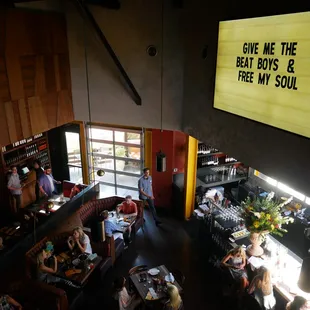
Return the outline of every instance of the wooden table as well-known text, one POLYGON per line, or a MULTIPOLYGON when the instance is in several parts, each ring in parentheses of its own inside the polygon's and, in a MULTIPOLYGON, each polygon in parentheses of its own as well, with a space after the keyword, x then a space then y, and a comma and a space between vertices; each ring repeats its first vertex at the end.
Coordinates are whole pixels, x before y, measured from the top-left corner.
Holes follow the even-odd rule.
MULTIPOLYGON (((102 261, 102 257, 101 256, 97 256, 91 263, 93 263, 93 268, 89 269, 83 268, 81 273, 78 273, 68 277, 65 275, 65 271, 69 269, 74 269, 73 265, 69 265, 68 269, 67 266, 66 262, 62 263, 58 263, 58 270, 56 274, 56 276, 73 282, 81 286, 83 286, 89 278, 91 274, 95 271, 102 261)), ((78 266, 76 269, 80 269, 78 266)))
POLYGON ((115 211, 111 211, 110 213, 109 211, 109 217, 108 219, 114 223, 119 229, 119 231, 124 233, 130 227, 134 224, 136 220, 136 215, 135 217, 131 217, 128 219, 128 217, 126 214, 122 213, 119 214, 119 219, 117 218, 116 213, 115 211), (126 223, 130 224, 125 226, 123 225, 124 222, 126 223), (124 221, 124 220, 126 217, 127 219, 128 220, 124 221), (121 220, 122 218, 123 220, 121 220))
MULTIPOLYGON (((130 278, 140 296, 144 302, 146 302, 150 301, 145 299, 149 291, 149 288, 153 287, 155 291, 154 283, 152 279, 158 277, 162 277, 164 278, 165 276, 170 274, 167 268, 163 265, 160 266, 156 267, 153 267, 157 269, 161 272, 160 273, 154 277, 148 274, 147 271, 144 271, 131 275, 130 278), (147 281, 145 282, 139 282, 140 276, 140 275, 144 273, 147 275, 147 281)), ((162 299, 167 298, 167 294, 163 291, 159 291, 161 292, 156 292, 158 297, 157 301, 158 300, 162 299)), ((179 292, 182 292, 182 289, 180 285, 179 285, 176 280, 173 284, 174 285, 178 288, 179 292)), ((155 300, 151 300, 151 301, 155 301, 155 300)))

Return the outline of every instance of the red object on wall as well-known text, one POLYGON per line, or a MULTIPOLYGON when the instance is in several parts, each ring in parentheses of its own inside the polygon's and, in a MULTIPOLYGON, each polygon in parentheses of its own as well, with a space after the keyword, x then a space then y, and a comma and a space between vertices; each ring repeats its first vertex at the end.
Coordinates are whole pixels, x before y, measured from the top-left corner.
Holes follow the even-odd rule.
POLYGON ((155 205, 158 207, 170 208, 172 205, 172 190, 173 174, 178 173, 183 173, 185 164, 186 156, 186 134, 181 132, 164 130, 163 132, 157 129, 152 129, 152 169, 151 173, 153 180, 153 188, 155 200, 155 205), (166 172, 156 172, 156 154, 161 150, 166 154, 166 172), (177 171, 173 172, 176 167, 177 171))

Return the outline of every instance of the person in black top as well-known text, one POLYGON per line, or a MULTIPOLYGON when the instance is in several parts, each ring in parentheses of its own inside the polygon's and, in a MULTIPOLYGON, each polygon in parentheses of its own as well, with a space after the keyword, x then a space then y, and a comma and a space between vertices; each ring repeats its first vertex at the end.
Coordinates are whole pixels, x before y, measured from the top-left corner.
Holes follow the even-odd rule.
POLYGON ((36 173, 36 184, 35 188, 36 202, 38 202, 40 198, 40 194, 39 183, 40 176, 44 173, 43 167, 42 169, 40 160, 36 159, 35 161, 34 159, 33 166, 36 173))

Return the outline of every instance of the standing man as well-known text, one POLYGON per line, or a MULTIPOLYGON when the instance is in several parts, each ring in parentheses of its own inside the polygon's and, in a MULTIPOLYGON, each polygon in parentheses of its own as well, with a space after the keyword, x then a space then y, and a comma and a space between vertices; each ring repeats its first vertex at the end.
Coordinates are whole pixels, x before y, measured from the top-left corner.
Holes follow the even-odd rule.
POLYGON ((138 182, 139 198, 141 200, 143 200, 144 204, 147 202, 150 209, 156 225, 157 226, 161 224, 161 221, 159 221, 156 211, 154 203, 154 199, 152 185, 152 177, 150 176, 150 172, 149 168, 144 168, 143 170, 143 174, 139 180, 138 182))
POLYGON ((33 165, 36 175, 36 182, 35 189, 36 201, 37 203, 40 199, 40 190, 39 181, 42 174, 44 174, 44 171, 42 167, 41 168, 41 164, 40 160, 36 159, 35 161, 34 159, 33 165))
POLYGON ((47 166, 44 167, 44 172, 46 173, 41 174, 39 181, 39 187, 42 194, 47 197, 51 197, 53 193, 54 194, 57 194, 57 191, 55 187, 55 184, 61 184, 61 182, 54 179, 51 173, 52 172, 51 167, 47 165, 47 166))
POLYGON ((19 176, 17 172, 17 168, 16 166, 12 166, 11 169, 12 172, 8 180, 8 182, 7 186, 11 193, 13 198, 15 201, 15 213, 18 213, 19 209, 20 209, 21 205, 22 186, 20 181, 19 176))

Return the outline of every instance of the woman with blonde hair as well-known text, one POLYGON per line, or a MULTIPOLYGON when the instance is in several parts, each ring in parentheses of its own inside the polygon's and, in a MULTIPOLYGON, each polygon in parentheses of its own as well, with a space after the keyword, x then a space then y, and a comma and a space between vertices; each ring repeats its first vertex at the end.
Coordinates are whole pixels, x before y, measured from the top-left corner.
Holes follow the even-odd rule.
POLYGON ((237 247, 229 251, 226 256, 222 259, 221 264, 223 267, 228 268, 234 280, 236 280, 239 284, 240 282, 240 294, 242 294, 249 283, 247 273, 245 269, 246 263, 246 255, 244 249, 240 246, 237 247))
POLYGON ((254 293, 255 298, 258 302, 260 305, 262 309, 269 310, 274 309, 276 302, 275 298, 273 294, 273 287, 272 285, 270 271, 264 267, 260 267, 258 271, 258 275, 254 277, 254 278, 251 283, 248 291, 250 294, 254 293))
POLYGON ((183 309, 183 303, 181 298, 179 292, 178 288, 175 285, 169 284, 167 286, 167 291, 169 298, 164 307, 164 310, 179 310, 183 309))
POLYGON ((82 253, 92 254, 92 250, 89 237, 85 234, 81 227, 77 227, 73 229, 73 235, 68 238, 67 242, 70 250, 72 250, 76 249, 82 253))

